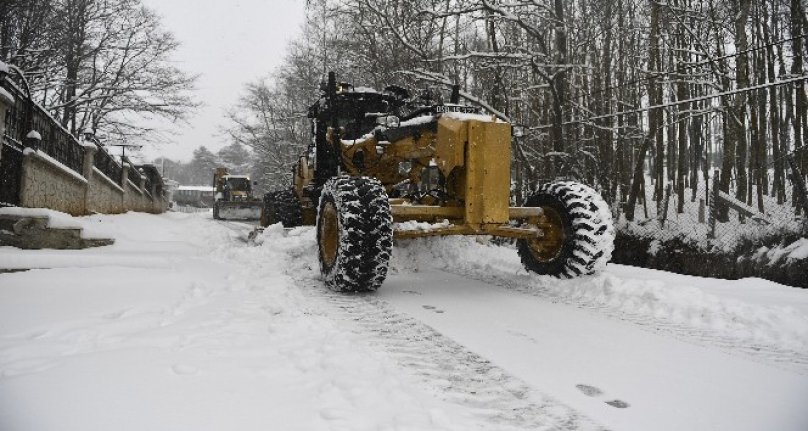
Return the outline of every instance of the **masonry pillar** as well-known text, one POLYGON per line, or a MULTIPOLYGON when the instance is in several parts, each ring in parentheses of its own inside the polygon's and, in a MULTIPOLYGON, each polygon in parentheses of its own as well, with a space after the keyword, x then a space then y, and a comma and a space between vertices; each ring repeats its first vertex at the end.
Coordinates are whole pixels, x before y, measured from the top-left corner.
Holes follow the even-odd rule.
POLYGON ((32 178, 34 170, 32 159, 36 157, 36 151, 40 148, 41 134, 35 130, 31 130, 25 137, 23 141, 24 146, 22 170, 20 185, 20 207, 36 206, 32 203, 36 195, 32 178))
POLYGON ((146 183, 146 179, 145 175, 136 168, 138 167, 133 167, 137 171, 140 176, 139 187, 141 192, 140 197, 141 197, 138 204, 139 206, 138 211, 147 212, 146 203, 148 199, 146 193, 146 189, 145 185, 146 183))
POLYGON ((146 188, 145 190, 146 179, 145 175, 138 171, 138 172, 140 175, 140 180, 139 184, 140 190, 144 192, 145 194, 146 188))
POLYGON ((82 174, 88 182, 85 189, 85 210, 89 213, 93 207, 91 200, 91 190, 93 173, 94 159, 95 155, 98 150, 98 147, 88 139, 82 139, 80 142, 85 149, 82 174))
POLYGON ((128 181, 128 171, 130 167, 129 163, 122 161, 121 165, 122 167, 120 185, 123 190, 122 199, 122 207, 125 212, 131 209, 127 207, 127 196, 130 192, 129 191, 129 187, 127 183, 128 181))

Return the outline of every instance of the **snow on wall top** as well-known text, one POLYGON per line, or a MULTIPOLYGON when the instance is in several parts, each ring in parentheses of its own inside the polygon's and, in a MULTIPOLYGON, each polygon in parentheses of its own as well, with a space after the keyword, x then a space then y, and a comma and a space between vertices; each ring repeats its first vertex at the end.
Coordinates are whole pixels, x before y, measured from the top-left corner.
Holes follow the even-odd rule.
POLYGON ((40 150, 35 150, 29 147, 23 150, 23 154, 27 156, 33 154, 70 176, 81 182, 87 182, 87 179, 81 174, 75 171, 69 167, 52 157, 46 153, 40 150))
POLYGON ((8 91, 1 87, 0 88, 0 101, 1 101, 7 104, 13 104, 14 102, 14 98, 8 91))
POLYGON ((99 238, 108 238, 108 235, 96 229, 92 223, 88 223, 86 218, 80 217, 74 217, 66 213, 46 208, 3 207, 0 210, 0 216, 11 216, 37 218, 48 218, 48 228, 59 229, 82 229, 81 237, 86 239, 99 238))
POLYGON ((81 224, 68 214, 61 212, 44 208, 3 207, 5 208, 0 208, 0 215, 37 218, 49 218, 48 227, 55 228, 82 228, 81 224))
POLYGON ((198 191, 213 192, 214 188, 211 186, 179 186, 176 190, 183 191, 198 191))

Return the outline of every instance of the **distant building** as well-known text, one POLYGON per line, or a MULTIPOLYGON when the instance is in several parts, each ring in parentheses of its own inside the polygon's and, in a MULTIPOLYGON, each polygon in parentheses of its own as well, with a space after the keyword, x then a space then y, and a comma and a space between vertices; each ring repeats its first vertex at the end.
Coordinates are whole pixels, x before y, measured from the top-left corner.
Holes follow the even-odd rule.
POLYGON ((173 196, 176 205, 186 206, 201 207, 207 208, 212 207, 214 200, 214 190, 212 186, 179 186, 173 196))

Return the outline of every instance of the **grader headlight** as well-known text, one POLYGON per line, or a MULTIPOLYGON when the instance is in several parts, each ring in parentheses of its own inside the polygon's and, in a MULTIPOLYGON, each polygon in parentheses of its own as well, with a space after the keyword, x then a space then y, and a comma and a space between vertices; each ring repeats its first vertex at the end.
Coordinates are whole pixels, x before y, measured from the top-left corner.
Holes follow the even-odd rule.
POLYGON ((383 116, 377 117, 377 124, 378 124, 387 128, 396 128, 400 126, 400 118, 394 115, 387 116, 383 116))

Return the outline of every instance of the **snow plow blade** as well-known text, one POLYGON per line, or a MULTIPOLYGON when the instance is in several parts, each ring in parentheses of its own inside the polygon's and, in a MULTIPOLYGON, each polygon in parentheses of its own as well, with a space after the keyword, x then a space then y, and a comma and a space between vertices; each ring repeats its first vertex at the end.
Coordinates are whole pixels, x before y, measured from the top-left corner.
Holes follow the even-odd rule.
POLYGON ((259 220, 261 217, 262 203, 258 201, 253 202, 217 202, 214 206, 214 219, 231 220, 259 220))

